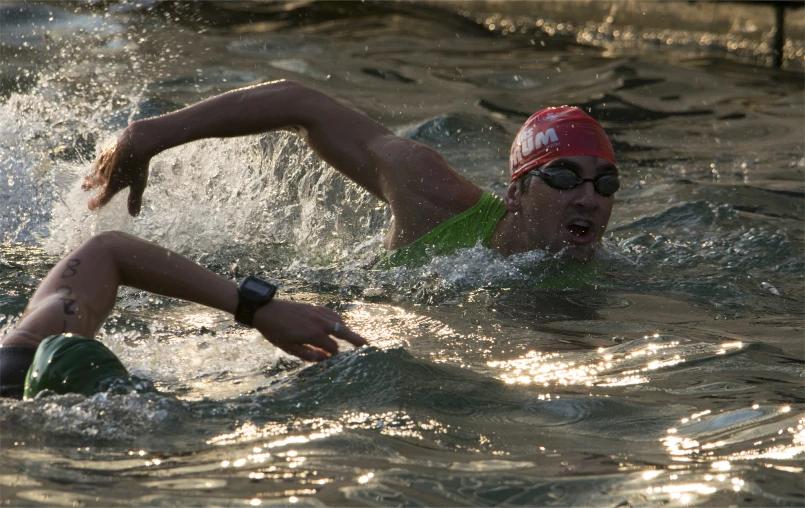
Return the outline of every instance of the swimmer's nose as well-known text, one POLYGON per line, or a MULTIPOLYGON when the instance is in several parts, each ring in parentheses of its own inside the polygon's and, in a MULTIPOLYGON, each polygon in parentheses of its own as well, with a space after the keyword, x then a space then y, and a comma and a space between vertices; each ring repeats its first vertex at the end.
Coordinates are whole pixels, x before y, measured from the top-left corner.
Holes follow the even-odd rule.
POLYGON ((600 199, 605 197, 596 192, 593 182, 589 181, 586 181, 574 189, 575 195, 573 202, 574 205, 590 209, 594 209, 599 207, 601 203, 600 199))

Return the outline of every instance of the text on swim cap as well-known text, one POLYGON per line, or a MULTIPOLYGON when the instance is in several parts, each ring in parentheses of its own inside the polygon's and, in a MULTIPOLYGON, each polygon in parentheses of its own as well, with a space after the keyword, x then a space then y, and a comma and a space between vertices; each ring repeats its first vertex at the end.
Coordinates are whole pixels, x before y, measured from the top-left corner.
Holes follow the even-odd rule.
POLYGON ((514 153, 516 163, 522 162, 523 157, 528 156, 534 150, 540 148, 544 145, 560 141, 554 129, 550 128, 542 132, 537 132, 535 135, 533 128, 526 128, 519 134, 517 144, 514 153))

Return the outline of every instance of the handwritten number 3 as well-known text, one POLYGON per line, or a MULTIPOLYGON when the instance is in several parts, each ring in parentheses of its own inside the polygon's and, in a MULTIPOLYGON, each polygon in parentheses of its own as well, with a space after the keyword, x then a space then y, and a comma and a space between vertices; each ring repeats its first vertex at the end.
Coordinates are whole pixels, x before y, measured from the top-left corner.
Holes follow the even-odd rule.
POLYGON ((67 265, 60 278, 68 278, 77 275, 77 266, 81 264, 79 259, 69 259, 66 264, 67 265))

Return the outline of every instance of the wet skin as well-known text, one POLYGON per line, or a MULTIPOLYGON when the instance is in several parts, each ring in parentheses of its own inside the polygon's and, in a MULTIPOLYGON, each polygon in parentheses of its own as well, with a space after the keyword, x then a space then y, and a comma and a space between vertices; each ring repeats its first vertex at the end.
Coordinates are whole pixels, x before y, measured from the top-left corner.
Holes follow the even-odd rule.
MULTIPOLYGON (((162 116, 133 122, 123 131, 116 144, 100 154, 83 185, 84 190, 101 189, 89 202, 89 208, 95 209, 109 202, 116 193, 129 187, 129 211, 133 216, 139 213, 148 178, 150 160, 160 152, 198 139, 242 136, 289 128, 302 133, 309 146, 327 163, 389 206, 394 217, 384 244, 388 250, 396 250, 415 241, 449 219, 473 207, 484 192, 449 165, 439 153, 422 143, 398 136, 373 120, 344 106, 323 93, 293 81, 279 81, 227 92, 162 116)), ((551 188, 537 177, 524 189, 521 178, 509 186, 505 199, 508 212, 497 226, 490 246, 505 255, 539 249, 555 252, 567 250, 567 255, 581 260, 590 259, 606 227, 614 198, 596 195, 592 185, 583 184, 571 190, 561 191, 551 188)), ((610 163, 592 156, 574 156, 560 160, 583 178, 592 178, 601 173, 617 171, 610 163)))
MULTIPOLYGON (((585 182, 569 190, 554 189, 541 178, 534 174, 525 188, 522 181, 512 183, 507 191, 505 201, 510 212, 496 231, 493 241, 511 238, 519 231, 519 237, 510 248, 501 248, 505 255, 537 249, 542 249, 581 261, 586 261, 592 258, 604 233, 612 211, 614 196, 604 196, 596 192, 592 182, 585 182)), ((596 156, 574 156, 554 160, 539 169, 556 168, 569 169, 584 179, 591 179, 604 174, 617 174, 616 166, 596 156)))

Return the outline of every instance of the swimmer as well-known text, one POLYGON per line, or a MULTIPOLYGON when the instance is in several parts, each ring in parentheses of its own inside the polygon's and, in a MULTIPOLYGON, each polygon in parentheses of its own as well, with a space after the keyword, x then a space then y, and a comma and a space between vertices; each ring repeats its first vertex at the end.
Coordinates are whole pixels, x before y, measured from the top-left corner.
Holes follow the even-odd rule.
POLYGON ((612 147, 601 125, 577 107, 546 108, 532 115, 519 130, 510 151, 510 182, 503 200, 479 188, 453 169, 437 151, 411 139, 399 137, 375 121, 348 108, 323 93, 293 81, 279 81, 228 92, 160 117, 135 121, 122 131, 113 147, 100 153, 83 184, 84 190, 100 189, 87 205, 94 210, 108 203, 116 193, 129 186, 128 209, 131 216, 139 213, 149 173, 149 160, 162 151, 202 138, 243 136, 281 129, 290 129, 302 134, 311 148, 328 164, 390 206, 394 218, 385 240, 386 266, 423 264, 429 254, 440 254, 480 243, 508 255, 539 249, 555 252, 583 261, 591 260, 607 227, 616 193, 620 185, 612 147))
POLYGON ((36 290, 15 329, 2 338, 0 350, 0 396, 17 398, 33 396, 42 389, 50 389, 59 393, 75 392, 90 394, 104 378, 126 376, 126 370, 112 352, 93 338, 114 307, 119 286, 124 285, 166 296, 194 302, 232 314, 239 323, 256 328, 273 345, 306 361, 321 361, 337 353, 338 345, 333 338, 344 340, 356 347, 367 345, 366 341, 348 328, 337 313, 327 308, 275 298, 276 287, 255 277, 246 277, 239 285, 214 273, 178 254, 154 244, 121 232, 104 232, 87 241, 60 261, 48 274, 36 290))

